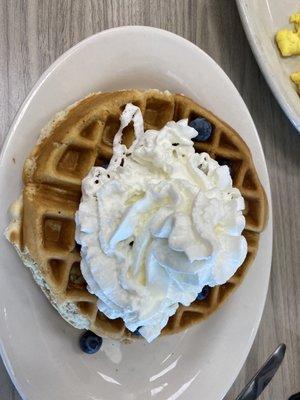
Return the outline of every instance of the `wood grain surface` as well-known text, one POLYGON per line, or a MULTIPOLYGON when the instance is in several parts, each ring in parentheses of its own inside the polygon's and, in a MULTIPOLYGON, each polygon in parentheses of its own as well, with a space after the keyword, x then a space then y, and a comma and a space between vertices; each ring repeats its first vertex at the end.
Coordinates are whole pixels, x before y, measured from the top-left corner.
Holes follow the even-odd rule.
MULTIPOLYGON (((90 0, 0 0, 0 149, 15 114, 35 82, 46 68, 60 55, 79 41, 96 32, 112 27, 123 25, 148 25, 163 28, 185 37, 200 47, 216 60, 229 76, 241 94, 252 115, 260 136, 266 157, 272 187, 274 218, 274 240, 273 261, 269 292, 261 324, 254 344, 247 360, 236 381, 225 399, 233 400, 245 384, 264 361, 269 353, 282 341, 287 344, 287 354, 282 366, 274 379, 261 397, 262 400, 287 400, 290 395, 300 390, 300 202, 300 136, 286 118, 270 91, 254 59, 244 33, 234 0, 90 0)), ((20 400, 0 360, 0 400, 20 400)), ((203 400, 199 392, 199 400, 203 400)))

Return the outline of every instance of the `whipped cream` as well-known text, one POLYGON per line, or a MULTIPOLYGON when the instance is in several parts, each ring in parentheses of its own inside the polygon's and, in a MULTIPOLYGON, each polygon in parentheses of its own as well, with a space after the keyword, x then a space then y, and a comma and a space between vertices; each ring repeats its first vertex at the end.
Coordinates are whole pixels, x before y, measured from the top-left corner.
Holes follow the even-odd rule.
POLYGON ((241 234, 245 226, 245 219, 242 213, 244 201, 238 189, 232 187, 232 180, 227 165, 221 166, 206 153, 196 153, 191 139, 197 136, 197 132, 188 125, 188 121, 168 122, 160 131, 150 130, 144 132, 142 115, 139 108, 128 103, 120 119, 121 123, 113 144, 113 156, 107 168, 93 167, 82 182, 82 199, 76 215, 76 240, 81 246, 81 270, 88 284, 88 290, 98 297, 98 309, 111 319, 122 318, 127 328, 133 332, 139 328, 140 333, 149 343, 158 336, 180 304, 187 306, 191 304, 205 285, 213 286, 225 283, 243 262, 247 252, 247 242, 241 234), (122 131, 132 120, 134 125, 135 140, 129 149, 122 143, 122 131))

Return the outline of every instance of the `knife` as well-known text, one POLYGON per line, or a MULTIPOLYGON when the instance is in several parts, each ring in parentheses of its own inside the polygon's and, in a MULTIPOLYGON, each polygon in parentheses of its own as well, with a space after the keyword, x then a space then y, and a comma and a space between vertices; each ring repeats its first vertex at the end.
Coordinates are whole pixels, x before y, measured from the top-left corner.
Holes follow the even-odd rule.
POLYGON ((260 395, 269 383, 276 373, 278 369, 281 364, 285 354, 286 349, 286 345, 282 342, 270 356, 264 364, 245 387, 235 400, 256 400, 260 395))

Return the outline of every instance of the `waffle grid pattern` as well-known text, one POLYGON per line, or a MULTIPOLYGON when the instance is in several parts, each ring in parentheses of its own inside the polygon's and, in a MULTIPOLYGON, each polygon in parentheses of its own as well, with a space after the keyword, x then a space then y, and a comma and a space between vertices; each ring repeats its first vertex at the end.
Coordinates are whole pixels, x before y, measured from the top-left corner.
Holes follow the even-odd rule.
MULTIPOLYGON (((97 310, 96 298, 87 291, 85 282, 80 271, 80 248, 75 242, 75 225, 74 216, 80 201, 81 180, 93 165, 106 165, 112 155, 112 146, 113 138, 119 127, 119 117, 126 104, 130 102, 140 107, 144 118, 145 129, 160 129, 167 121, 185 118, 193 119, 199 116, 204 117, 213 124, 213 133, 208 142, 195 144, 196 151, 205 151, 218 161, 227 160, 231 163, 234 186, 238 187, 245 199, 246 228, 244 234, 248 243, 248 253, 245 261, 236 273, 226 284, 212 288, 207 299, 193 302, 189 307, 180 306, 163 331, 163 335, 174 333, 202 320, 214 312, 234 288, 238 286, 255 257, 258 245, 259 235, 265 225, 267 213, 267 204, 265 195, 256 173, 248 147, 235 131, 212 114, 184 96, 151 90, 144 92, 133 90, 91 95, 79 102, 64 115, 54 122, 48 134, 35 148, 25 163, 23 174, 24 185, 23 200, 22 229, 18 232, 13 228, 10 233, 10 240, 20 248, 21 253, 27 248, 31 257, 37 264, 41 274, 47 285, 50 298, 55 298, 55 306, 62 315, 59 304, 71 305, 73 316, 69 318, 65 318, 76 326, 76 313, 85 319, 89 328, 99 335, 111 337, 122 340, 134 340, 133 336, 125 327, 121 319, 111 320, 97 310)), ((124 130, 123 141, 128 147, 134 138, 132 124, 124 130)))

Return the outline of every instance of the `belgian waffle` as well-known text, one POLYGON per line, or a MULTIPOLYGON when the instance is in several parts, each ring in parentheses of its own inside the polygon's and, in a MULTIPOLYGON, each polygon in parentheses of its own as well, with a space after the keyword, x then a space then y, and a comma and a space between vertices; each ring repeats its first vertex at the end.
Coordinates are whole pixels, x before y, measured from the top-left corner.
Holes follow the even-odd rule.
MULTIPOLYGON (((88 292, 85 281, 80 270, 80 248, 75 242, 75 225, 74 216, 79 205, 81 194, 81 182, 92 166, 100 166, 108 163, 112 155, 112 144, 114 136, 119 127, 119 117, 128 102, 140 107, 144 119, 145 129, 161 129, 168 121, 186 118, 190 120, 200 116, 205 118, 213 125, 213 133, 208 141, 194 144, 196 151, 200 152, 204 151, 219 162, 228 161, 232 169, 233 185, 240 190, 245 200, 246 207, 244 213, 246 220, 246 227, 243 233, 248 243, 248 252, 245 261, 232 278, 225 284, 212 288, 206 300, 195 301, 188 307, 180 306, 175 314, 169 321, 162 334, 172 334, 201 321, 214 312, 240 283, 255 257, 258 246, 259 236, 265 226, 267 215, 267 202, 264 190, 257 175, 249 149, 241 138, 233 129, 210 112, 183 95, 155 90, 139 91, 135 89, 117 92, 92 94, 76 103, 60 114, 45 128, 35 148, 25 162, 23 173, 24 188, 22 195, 12 208, 11 222, 7 230, 7 237, 14 245, 23 261, 31 270, 36 281, 63 318, 76 327, 90 329, 100 336, 109 337, 121 340, 132 340, 136 337, 127 329, 121 319, 110 320, 96 308, 96 297, 88 292)), ((123 132, 123 142, 129 147, 134 137, 133 128, 130 124, 123 132)))

